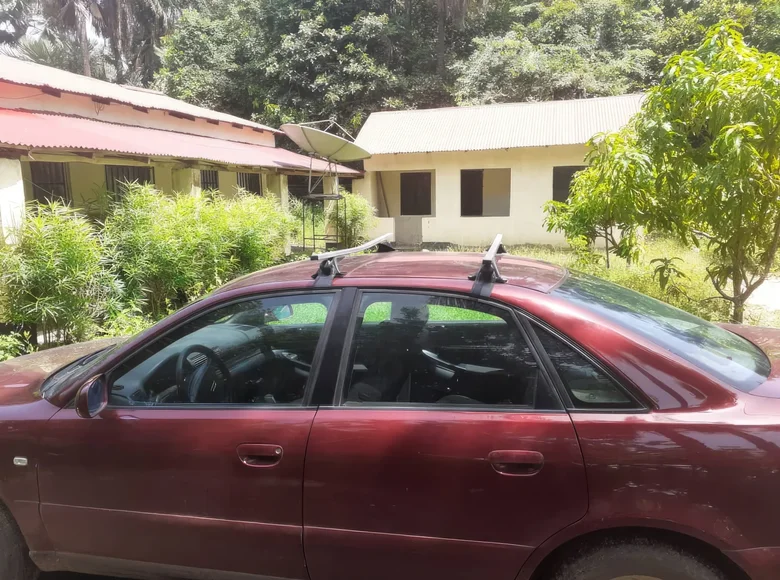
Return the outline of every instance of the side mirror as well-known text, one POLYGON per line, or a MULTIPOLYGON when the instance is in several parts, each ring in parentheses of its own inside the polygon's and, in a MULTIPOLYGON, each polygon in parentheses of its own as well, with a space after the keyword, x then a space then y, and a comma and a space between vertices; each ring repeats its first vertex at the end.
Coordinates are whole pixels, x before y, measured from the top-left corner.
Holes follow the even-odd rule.
POLYGON ((292 305, 284 305, 276 308, 271 311, 275 321, 280 321, 289 318, 293 316, 293 309, 292 305))
POLYGON ((76 398, 76 410, 79 417, 84 418, 93 418, 106 408, 108 401, 108 390, 106 381, 103 375, 99 375, 88 380, 78 391, 76 398))

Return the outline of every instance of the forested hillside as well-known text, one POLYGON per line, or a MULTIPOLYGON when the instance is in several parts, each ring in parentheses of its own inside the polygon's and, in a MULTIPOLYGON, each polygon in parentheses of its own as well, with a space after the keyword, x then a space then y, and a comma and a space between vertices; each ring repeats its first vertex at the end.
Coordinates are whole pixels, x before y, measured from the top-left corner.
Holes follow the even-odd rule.
POLYGON ((84 72, 84 61, 91 61, 91 73, 113 80, 156 86, 172 96, 274 125, 290 120, 301 121, 331 117, 356 130, 372 110, 588 97, 638 91, 652 84, 669 56, 700 43, 707 27, 728 16, 743 24, 748 42, 764 50, 780 51, 780 0, 736 2, 732 0, 558 0, 539 2, 507 0, 131 0, 0 0, 0 41, 6 41, 4 51, 84 72), (25 22, 48 33, 31 41, 25 22), (59 43, 60 50, 46 50, 45 43, 59 43))

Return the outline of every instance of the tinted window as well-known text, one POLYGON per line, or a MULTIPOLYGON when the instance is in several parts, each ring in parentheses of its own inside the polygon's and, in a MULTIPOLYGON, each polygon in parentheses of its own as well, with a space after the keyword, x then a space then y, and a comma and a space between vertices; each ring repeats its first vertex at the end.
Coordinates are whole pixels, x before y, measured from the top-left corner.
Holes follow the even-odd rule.
POLYGON ((416 294, 366 293, 362 299, 349 362, 351 370, 345 383, 345 404, 430 405, 434 406, 481 405, 510 406, 541 409, 551 409, 560 407, 551 393, 529 348, 509 313, 469 299, 416 294))
POLYGON ((276 297, 234 303, 201 316, 151 344, 113 372, 110 404, 116 406, 188 404, 301 405, 310 375, 314 357, 332 299, 329 293, 305 296, 276 297))
POLYGON ((544 348, 552 362, 566 390, 570 397, 574 408, 581 409, 605 408, 634 409, 641 407, 620 387, 576 350, 549 332, 540 327, 536 326, 536 332, 544 348))
POLYGON ((686 360, 719 379, 743 391, 751 391, 764 382, 769 374, 771 365, 765 354, 757 347, 748 341, 722 328, 669 305, 644 295, 591 276, 580 274, 573 274, 553 293, 586 308, 686 360))

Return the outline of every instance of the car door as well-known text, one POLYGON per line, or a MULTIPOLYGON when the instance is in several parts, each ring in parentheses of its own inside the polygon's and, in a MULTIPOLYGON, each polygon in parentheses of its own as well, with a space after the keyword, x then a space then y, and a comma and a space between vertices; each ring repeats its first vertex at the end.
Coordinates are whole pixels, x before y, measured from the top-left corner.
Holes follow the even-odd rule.
POLYGON ((278 578, 307 579, 302 550, 302 477, 306 445, 316 408, 307 404, 311 380, 316 372, 338 292, 311 292, 247 298, 207 310, 137 349, 106 374, 111 393, 108 407, 94 419, 80 419, 73 408, 64 408, 50 420, 43 436, 39 475, 42 518, 60 562, 73 569, 116 574, 203 577, 196 569, 210 569, 209 578, 234 577, 236 573, 278 578))
MULTIPOLYGON (((436 578, 512 580, 531 551, 554 533, 581 518, 587 511, 587 491, 583 461, 574 428, 515 315, 507 309, 469 298, 432 293, 365 291, 360 295, 344 350, 343 363, 332 403, 321 406, 313 423, 306 460, 304 487, 304 547, 311 580, 390 579, 420 580, 436 578)), ((324 390, 333 384, 323 376, 324 390)))

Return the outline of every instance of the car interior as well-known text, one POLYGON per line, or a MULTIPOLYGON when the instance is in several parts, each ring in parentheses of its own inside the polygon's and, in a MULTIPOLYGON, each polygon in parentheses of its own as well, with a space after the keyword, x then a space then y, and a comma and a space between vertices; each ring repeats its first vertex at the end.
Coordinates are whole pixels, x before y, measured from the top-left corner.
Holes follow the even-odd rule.
POLYGON ((110 405, 115 406, 190 404, 301 404, 318 341, 326 318, 330 295, 304 297, 248 301, 225 307, 203 317, 160 339, 113 373, 110 405))
POLYGON ((482 305, 467 299, 421 295, 386 294, 382 295, 367 294, 362 305, 352 353, 352 376, 346 391, 345 404, 389 404, 506 405, 536 408, 554 405, 534 357, 510 315, 501 310, 482 305), (386 314, 377 322, 375 313, 386 314))

